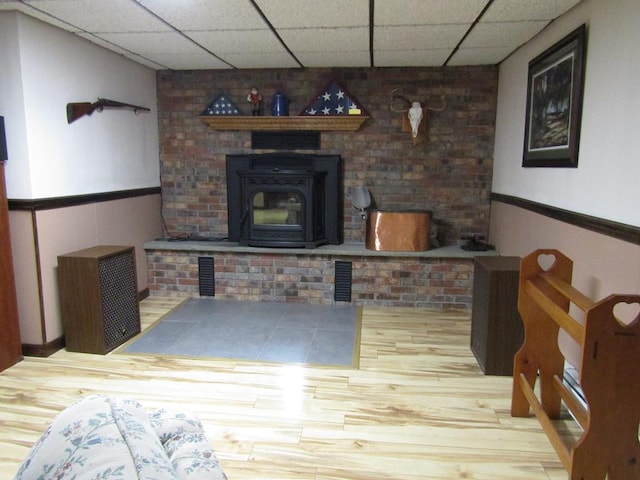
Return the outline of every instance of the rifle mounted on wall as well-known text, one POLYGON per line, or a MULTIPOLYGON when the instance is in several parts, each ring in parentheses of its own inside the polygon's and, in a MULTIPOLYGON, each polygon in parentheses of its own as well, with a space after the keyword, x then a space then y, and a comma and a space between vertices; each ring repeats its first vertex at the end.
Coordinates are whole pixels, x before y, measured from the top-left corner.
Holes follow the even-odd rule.
POLYGON ((132 108, 135 114, 139 111, 150 111, 149 108, 134 105, 111 100, 99 98, 97 102, 93 103, 87 102, 67 103, 67 119, 69 124, 86 115, 90 115, 95 111, 102 111, 105 107, 110 108, 132 108))

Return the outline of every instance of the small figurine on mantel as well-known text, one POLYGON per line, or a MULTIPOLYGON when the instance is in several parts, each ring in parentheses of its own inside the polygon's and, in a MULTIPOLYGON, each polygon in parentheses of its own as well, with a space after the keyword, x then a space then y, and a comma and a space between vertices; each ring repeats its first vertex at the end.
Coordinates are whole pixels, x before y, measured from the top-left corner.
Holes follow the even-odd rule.
POLYGON ((262 96, 255 87, 250 90, 250 92, 247 97, 247 101, 252 104, 252 116, 259 116, 260 114, 261 105, 262 101, 262 96))

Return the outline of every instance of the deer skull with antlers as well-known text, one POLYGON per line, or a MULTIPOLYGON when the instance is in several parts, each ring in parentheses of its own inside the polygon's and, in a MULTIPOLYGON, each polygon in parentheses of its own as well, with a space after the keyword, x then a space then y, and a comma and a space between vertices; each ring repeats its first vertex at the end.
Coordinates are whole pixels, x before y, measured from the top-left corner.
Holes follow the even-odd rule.
POLYGON ((390 109, 394 112, 403 113, 403 131, 411 131, 412 143, 415 146, 419 141, 419 135, 425 128, 427 110, 436 111, 442 111, 445 107, 444 95, 440 93, 441 107, 423 107, 421 102, 415 101, 411 101, 401 94, 401 89, 397 88, 391 91, 390 109))

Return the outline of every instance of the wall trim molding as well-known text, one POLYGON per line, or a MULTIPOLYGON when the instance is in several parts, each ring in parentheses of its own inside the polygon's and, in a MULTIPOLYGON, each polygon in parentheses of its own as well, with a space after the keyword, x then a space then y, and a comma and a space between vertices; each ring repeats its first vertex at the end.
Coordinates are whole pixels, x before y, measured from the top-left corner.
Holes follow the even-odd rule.
POLYGON ((53 340, 41 345, 35 344, 22 344, 22 350, 23 356, 36 357, 48 357, 65 347, 65 341, 64 335, 53 340))
POLYGON ((574 212, 516 197, 492 192, 490 196, 490 200, 516 206, 551 218, 595 232, 638 245, 640 245, 640 228, 629 225, 616 222, 574 212))
POLYGON ((94 203, 99 203, 108 201, 152 195, 161 194, 161 186, 156 187, 140 188, 136 189, 71 196, 43 198, 44 199, 33 199, 29 200, 13 199, 8 199, 9 210, 22 210, 33 211, 46 210, 70 207, 94 203))
MULTIPOLYGON (((66 343, 65 336, 63 335, 51 341, 48 341, 42 344, 27 344, 23 343, 21 346, 23 357, 27 356, 34 357, 48 357, 60 350, 66 347, 66 343)), ((150 289, 146 288, 138 292, 137 296, 139 302, 148 297, 150 289)), ((43 298, 41 294, 39 298, 43 298)))

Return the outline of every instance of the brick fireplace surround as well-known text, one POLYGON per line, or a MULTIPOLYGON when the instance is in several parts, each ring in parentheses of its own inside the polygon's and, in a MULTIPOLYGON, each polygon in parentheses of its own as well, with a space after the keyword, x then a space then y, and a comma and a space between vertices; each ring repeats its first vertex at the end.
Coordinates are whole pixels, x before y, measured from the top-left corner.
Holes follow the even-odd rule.
POLYGON ((257 86, 265 98, 265 111, 269 111, 269 98, 278 89, 290 97, 290 114, 297 115, 330 80, 337 79, 367 110, 371 117, 357 132, 321 132, 321 149, 300 152, 340 154, 343 162, 344 244, 299 251, 244 248, 217 242, 159 241, 146 244, 150 295, 198 296, 198 257, 214 257, 216 297, 246 300, 329 303, 333 301, 334 261, 347 261, 353 264, 353 301, 360 304, 391 306, 425 306, 437 308, 471 308, 473 255, 458 248, 464 235, 488 235, 497 81, 497 67, 283 69, 158 72, 158 104, 163 212, 166 240, 180 237, 217 239, 227 236, 227 217, 225 165, 226 154, 265 153, 270 150, 252 150, 250 131, 215 131, 197 117, 218 94, 224 91, 245 113, 249 111, 244 100, 250 87, 257 86), (376 208, 383 210, 430 210, 440 248, 418 253, 374 252, 364 249, 365 223, 351 204, 350 189, 364 185, 370 188, 376 208), (401 131, 401 115, 390 110, 391 91, 400 87, 405 97, 438 107, 443 93, 446 104, 444 111, 428 111, 427 140, 413 147, 408 133, 401 131))
POLYGON ((377 252, 366 250, 359 244, 348 244, 336 246, 325 246, 315 249, 268 249, 235 246, 222 243, 153 241, 146 245, 149 268, 149 288, 151 293, 167 296, 189 297, 198 296, 199 288, 198 259, 202 257, 214 258, 215 298, 254 301, 274 301, 297 303, 330 304, 334 302, 335 261, 352 263, 352 300, 355 304, 405 307, 424 307, 440 309, 471 309, 473 280, 473 255, 496 255, 495 251, 475 253, 466 252, 455 246, 436 249, 425 252, 377 252))

